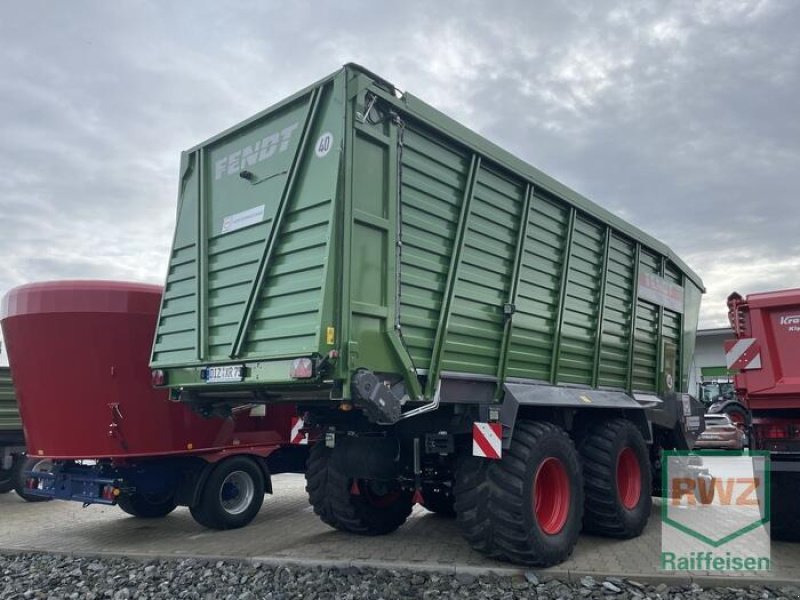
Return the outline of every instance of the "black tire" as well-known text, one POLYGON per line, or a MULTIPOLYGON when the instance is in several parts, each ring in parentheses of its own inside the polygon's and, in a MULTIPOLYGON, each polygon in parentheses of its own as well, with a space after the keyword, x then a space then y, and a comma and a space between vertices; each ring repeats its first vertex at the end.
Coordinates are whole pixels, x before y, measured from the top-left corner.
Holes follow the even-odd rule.
POLYGON ((14 468, 14 489, 18 496, 28 502, 34 503, 41 502, 50 501, 51 498, 37 495, 29 493, 25 485, 25 473, 31 471, 48 469, 52 468, 52 462, 48 459, 44 459, 22 455, 18 455, 15 459, 14 468))
POLYGON ((743 430, 746 430, 748 422, 748 416, 747 411, 740 406, 734 405, 725 406, 721 412, 721 413, 727 415, 736 426, 743 430))
POLYGON ((800 541, 800 513, 797 509, 796 501, 800 493, 800 474, 776 471, 771 474, 771 482, 770 499, 771 503, 770 524, 770 534, 772 539, 795 542, 800 541))
POLYGON ((585 495, 585 506, 583 526, 585 532, 605 536, 625 539, 640 536, 650 516, 652 505, 651 489, 652 481, 648 450, 642 435, 633 423, 625 419, 613 419, 600 423, 592 428, 581 442, 579 451, 582 458, 585 495))
POLYGON ((334 528, 355 534, 371 536, 388 534, 399 528, 407 519, 413 507, 412 495, 409 491, 401 489, 397 482, 380 482, 364 480, 355 480, 347 475, 344 465, 340 464, 335 449, 326 448, 324 440, 312 447, 307 464, 306 475, 306 488, 311 506, 323 522, 334 528))
POLYGON ((493 462, 487 459, 470 456, 460 462, 456 468, 454 508, 457 516, 457 522, 463 536, 474 550, 487 554, 492 554, 492 546, 491 523, 488 517, 490 513, 490 487, 488 477, 488 471, 493 462))
POLYGON ((215 466, 203 485, 198 504, 190 508, 191 515, 200 524, 211 529, 224 530, 240 528, 250 523, 258 513, 263 503, 265 491, 265 481, 261 468, 251 458, 244 456, 235 456, 221 462, 215 466))
POLYGON ((456 473, 456 508, 458 522, 464 536, 473 548, 497 558, 519 564, 546 567, 562 562, 572 553, 580 532, 584 501, 582 474, 577 452, 571 439, 561 428, 549 423, 519 420, 516 424, 510 447, 499 461, 469 458, 460 464, 456 473), (536 500, 540 500, 541 512, 536 507, 536 500))
POLYGON ((443 517, 452 518, 456 516, 454 505, 454 496, 451 490, 447 489, 443 487, 437 491, 431 489, 423 490, 423 501, 422 506, 429 511, 443 517))
POLYGON ((157 497, 140 494, 133 494, 121 496, 117 499, 117 504, 124 512, 135 517, 142 518, 162 518, 174 511, 177 505, 171 493, 168 497, 157 497))

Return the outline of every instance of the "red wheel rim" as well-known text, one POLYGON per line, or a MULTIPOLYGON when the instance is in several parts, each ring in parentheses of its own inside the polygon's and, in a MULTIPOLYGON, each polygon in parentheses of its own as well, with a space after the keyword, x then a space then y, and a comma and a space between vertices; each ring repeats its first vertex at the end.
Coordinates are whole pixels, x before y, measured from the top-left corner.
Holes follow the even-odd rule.
POLYGON ((539 526, 544 533, 550 535, 558 534, 563 528, 568 518, 571 493, 569 478, 564 464, 557 458, 549 457, 542 462, 537 470, 534 480, 534 515, 539 526))
POLYGON ((634 508, 638 503, 641 497, 641 468, 635 452, 632 448, 626 447, 620 452, 617 462, 617 488, 620 499, 624 507, 629 510, 634 508))
POLYGON ((734 412, 732 413, 728 413, 728 416, 733 423, 739 428, 743 428, 744 424, 744 416, 738 413, 734 412))

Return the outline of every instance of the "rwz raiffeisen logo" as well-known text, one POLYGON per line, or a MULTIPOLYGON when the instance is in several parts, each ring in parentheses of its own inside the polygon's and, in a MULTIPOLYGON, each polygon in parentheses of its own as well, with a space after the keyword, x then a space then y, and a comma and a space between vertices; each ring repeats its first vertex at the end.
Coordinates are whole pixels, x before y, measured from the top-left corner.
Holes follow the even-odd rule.
POLYGON ((293 133, 300 123, 296 122, 266 136, 262 139, 250 145, 245 146, 215 161, 215 181, 225 176, 238 174, 246 167, 255 165, 287 150, 293 133))
POLYGON ((697 452, 664 452, 662 467, 662 546, 659 567, 667 571, 703 571, 711 573, 728 571, 749 572, 771 570, 769 522, 770 518, 770 477, 768 452, 695 451, 697 452))

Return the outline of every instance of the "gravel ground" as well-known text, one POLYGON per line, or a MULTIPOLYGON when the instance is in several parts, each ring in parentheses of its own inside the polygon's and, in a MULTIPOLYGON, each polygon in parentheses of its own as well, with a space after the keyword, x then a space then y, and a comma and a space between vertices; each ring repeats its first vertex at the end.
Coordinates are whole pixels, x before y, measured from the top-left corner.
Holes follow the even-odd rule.
POLYGON ((0 555, 0 600, 27 599, 124 600, 140 598, 169 598, 243 600, 269 599, 276 600, 303 599, 307 600, 372 598, 395 599, 417 598, 422 599, 456 598, 513 600, 518 598, 634 600, 641 597, 662 600, 709 600, 736 598, 758 600, 772 598, 800 599, 800 588, 763 586, 711 588, 704 589, 697 585, 670 587, 665 584, 651 585, 609 577, 603 581, 588 576, 573 585, 556 580, 541 581, 532 570, 510 578, 493 575, 476 577, 465 573, 452 575, 402 570, 284 566, 276 567, 230 561, 175 560, 141 561, 129 559, 81 557, 39 554, 0 555))

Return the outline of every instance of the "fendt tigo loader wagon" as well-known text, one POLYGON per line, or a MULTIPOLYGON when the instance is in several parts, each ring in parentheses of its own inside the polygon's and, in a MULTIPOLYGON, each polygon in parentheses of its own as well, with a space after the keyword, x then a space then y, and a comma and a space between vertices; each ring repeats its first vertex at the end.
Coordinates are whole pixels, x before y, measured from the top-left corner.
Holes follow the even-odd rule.
POLYGON ((240 405, 297 403, 306 428, 321 434, 307 464, 307 490, 316 514, 334 528, 366 535, 391 533, 407 519, 414 503, 456 517, 466 538, 475 549, 521 564, 551 565, 567 558, 581 530, 617 537, 638 536, 650 515, 652 482, 663 449, 689 449, 703 425, 700 406, 686 394, 703 283, 669 248, 381 78, 356 65, 348 66, 182 155, 177 223, 151 361, 155 381, 206 416, 224 416, 240 405))

